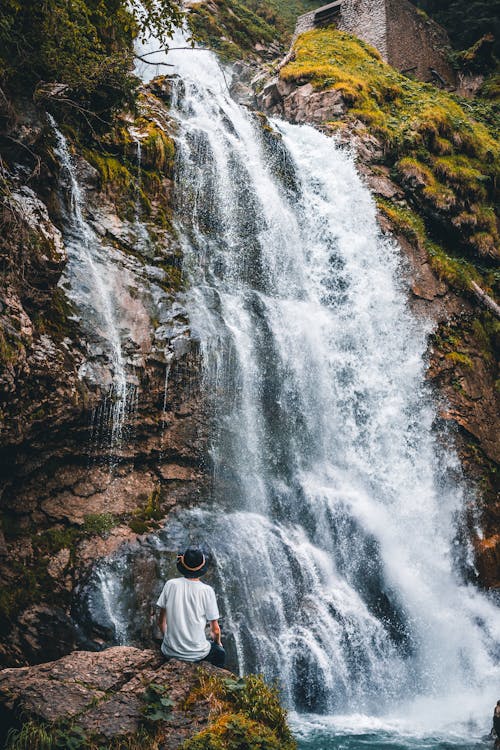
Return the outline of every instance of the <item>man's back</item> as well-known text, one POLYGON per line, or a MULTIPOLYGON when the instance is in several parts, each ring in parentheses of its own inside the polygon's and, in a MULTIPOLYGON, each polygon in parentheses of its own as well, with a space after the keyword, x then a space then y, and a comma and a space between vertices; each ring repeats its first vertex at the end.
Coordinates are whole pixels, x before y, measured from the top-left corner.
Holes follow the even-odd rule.
POLYGON ((162 651, 166 656, 179 658, 190 661, 196 661, 204 659, 210 651, 210 644, 205 635, 205 626, 208 621, 218 620, 219 616, 215 594, 212 588, 199 580, 188 579, 183 577, 167 581, 157 603, 160 608, 165 609, 167 626, 162 646, 162 651))

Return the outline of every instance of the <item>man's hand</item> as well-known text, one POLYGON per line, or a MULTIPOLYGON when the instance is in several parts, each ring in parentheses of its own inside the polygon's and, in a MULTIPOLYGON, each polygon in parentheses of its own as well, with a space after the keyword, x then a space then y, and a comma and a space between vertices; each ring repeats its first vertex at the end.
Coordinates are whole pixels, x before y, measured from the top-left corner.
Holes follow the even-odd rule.
POLYGON ((166 627, 166 610, 160 607, 160 611, 158 619, 158 625, 162 634, 165 635, 166 627))
POLYGON ((210 634, 213 640, 216 644, 221 645, 221 632, 218 620, 212 620, 210 623, 210 634))

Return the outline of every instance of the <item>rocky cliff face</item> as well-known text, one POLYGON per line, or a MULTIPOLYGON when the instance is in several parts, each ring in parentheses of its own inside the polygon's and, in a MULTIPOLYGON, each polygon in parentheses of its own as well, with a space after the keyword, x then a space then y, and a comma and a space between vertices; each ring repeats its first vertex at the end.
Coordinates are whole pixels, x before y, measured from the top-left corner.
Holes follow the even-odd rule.
POLYGON ((71 224, 72 179, 58 155, 57 137, 44 112, 24 103, 4 113, 2 219, 4 232, 1 250, 5 283, 0 304, 1 466, 0 484, 1 532, 0 559, 2 624, 0 658, 6 665, 53 658, 73 648, 79 637, 71 618, 72 592, 85 577, 92 562, 157 525, 174 505, 196 502, 205 490, 207 426, 196 342, 192 340, 183 300, 182 256, 172 225, 174 148, 169 113, 170 84, 162 79, 140 93, 136 116, 125 115, 104 138, 83 141, 68 134, 68 146, 82 198, 83 217, 103 286, 99 289, 77 251, 82 243, 71 224), (116 415, 116 370, 100 305, 104 292, 119 311, 119 344, 126 381, 126 413, 116 415), (119 435, 113 424, 120 419, 119 435))
MULTIPOLYGON (((113 640, 112 626, 103 632, 78 608, 97 560, 127 558, 133 580, 141 580, 140 623, 135 634, 138 643, 150 641, 148 601, 152 600, 159 567, 147 535, 174 507, 200 502, 209 488, 207 446, 209 423, 196 342, 192 338, 183 299, 182 253, 174 232, 173 125, 169 113, 171 81, 159 78, 139 93, 137 112, 121 116, 104 135, 82 138, 69 128, 65 130, 83 200, 83 218, 97 246, 108 290, 120 312, 119 338, 127 384, 126 412, 118 437, 113 431, 117 397, 113 389, 116 374, 102 321, 76 262, 70 224, 72 182, 60 159, 56 135, 43 110, 26 101, 4 106, 2 114, 2 219, 5 236, 0 247, 5 281, 0 300, 0 504, 1 662, 9 666, 56 658, 77 646, 113 640), (85 622, 84 633, 75 622, 85 622)), ((477 154, 472 166, 449 152, 455 148, 472 149, 461 131, 458 145, 445 127, 440 102, 433 102, 442 122, 432 121, 422 133, 417 159, 392 148, 370 99, 397 103, 402 83, 377 70, 380 98, 369 95, 349 68, 332 89, 317 78, 314 65, 307 72, 283 70, 274 80, 257 80, 258 97, 243 80, 253 69, 240 65, 241 80, 234 83, 234 91, 245 103, 298 123, 311 123, 356 147, 359 167, 378 200, 382 228, 396 236, 407 256, 413 307, 436 323, 429 349, 429 377, 441 401, 441 416, 452 428, 466 475, 476 485, 478 504, 468 510, 464 547, 472 537, 477 556, 469 575, 486 586, 497 587, 500 544, 494 482, 498 464, 498 398, 494 349, 498 338, 498 323, 472 294, 469 277, 488 285, 497 253, 498 225, 485 198, 491 176, 479 174, 477 154), (432 241, 436 237, 453 245, 458 236, 468 255, 452 258, 432 241), (434 148, 432 169, 420 162, 423 141, 434 148), (480 256, 478 276, 467 259, 480 256)), ((480 131, 485 163, 491 164, 490 140, 480 131)))

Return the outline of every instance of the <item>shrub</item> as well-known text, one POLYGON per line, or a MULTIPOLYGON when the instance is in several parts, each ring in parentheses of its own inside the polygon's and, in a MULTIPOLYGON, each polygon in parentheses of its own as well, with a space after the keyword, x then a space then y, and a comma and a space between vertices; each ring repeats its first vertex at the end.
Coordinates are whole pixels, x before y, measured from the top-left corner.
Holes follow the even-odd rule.
POLYGON ((287 715, 280 702, 278 687, 267 685, 261 675, 251 675, 238 679, 200 673, 198 683, 188 697, 187 704, 200 698, 200 696, 209 698, 215 718, 207 728, 184 743, 182 750, 295 750, 296 744, 287 725, 287 715))
POLYGON ((79 0, 4 0, 0 23, 0 83, 12 92, 31 94, 39 83, 59 82, 69 88, 63 99, 66 105, 88 108, 100 116, 122 105, 130 96, 136 81, 130 72, 133 58, 133 41, 137 34, 144 36, 152 30, 163 44, 167 43, 173 27, 181 22, 182 14, 176 0, 131 0, 79 0))

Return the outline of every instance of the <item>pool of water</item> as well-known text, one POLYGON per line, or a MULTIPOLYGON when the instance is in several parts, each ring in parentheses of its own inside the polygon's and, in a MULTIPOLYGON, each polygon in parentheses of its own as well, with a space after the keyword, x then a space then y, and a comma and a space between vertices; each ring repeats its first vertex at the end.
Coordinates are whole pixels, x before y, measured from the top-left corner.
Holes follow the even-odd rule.
POLYGON ((334 734, 319 731, 299 740, 298 744, 299 750, 486 750, 486 748, 493 748, 493 740, 458 740, 431 738, 417 738, 403 737, 389 733, 367 733, 356 735, 334 734))
POLYGON ((488 735, 489 725, 473 721, 434 732, 407 726, 402 722, 387 722, 362 716, 356 717, 307 717, 295 715, 291 717, 291 724, 298 741, 299 750, 494 750, 494 740, 488 735))

